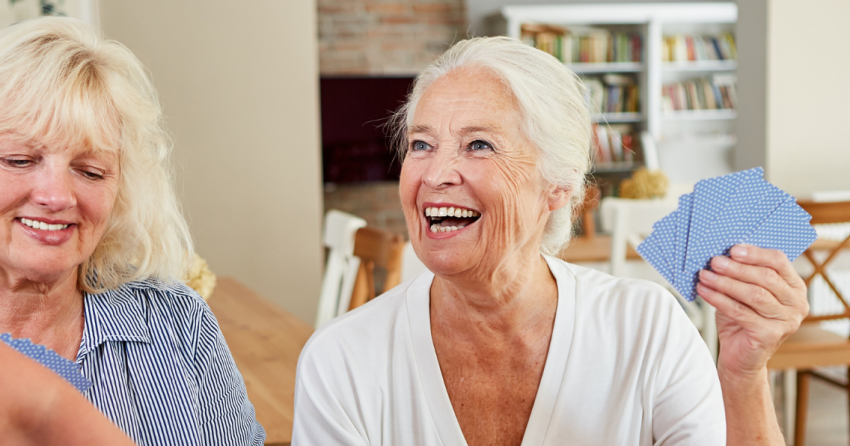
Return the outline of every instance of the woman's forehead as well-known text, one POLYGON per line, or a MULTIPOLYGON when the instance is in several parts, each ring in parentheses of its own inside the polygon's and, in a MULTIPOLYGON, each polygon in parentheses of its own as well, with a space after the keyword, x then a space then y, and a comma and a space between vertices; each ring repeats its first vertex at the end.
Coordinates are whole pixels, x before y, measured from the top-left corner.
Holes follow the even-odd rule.
POLYGON ((487 69, 466 68, 442 76, 426 89, 416 106, 410 128, 411 132, 435 125, 437 121, 444 121, 450 117, 454 128, 470 131, 496 131, 504 129, 505 124, 519 117, 519 108, 513 94, 502 81, 487 69))

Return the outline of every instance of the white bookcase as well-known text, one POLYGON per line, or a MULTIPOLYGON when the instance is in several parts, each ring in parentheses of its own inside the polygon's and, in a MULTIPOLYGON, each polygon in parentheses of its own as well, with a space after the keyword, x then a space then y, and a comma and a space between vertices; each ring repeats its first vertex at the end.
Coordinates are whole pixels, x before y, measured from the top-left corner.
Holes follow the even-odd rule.
POLYGON ((676 63, 665 63, 662 56, 664 36, 677 34, 704 35, 728 32, 734 33, 737 20, 737 5, 731 2, 713 3, 580 4, 527 6, 504 6, 501 11, 505 20, 509 36, 520 38, 522 24, 543 24, 563 26, 567 28, 587 26, 640 33, 643 38, 643 57, 640 63, 583 63, 566 65, 582 77, 610 73, 634 73, 640 90, 640 113, 631 113, 596 115, 595 120, 608 123, 631 122, 643 133, 642 140, 648 164, 653 167, 653 152, 657 153, 657 164, 675 183, 691 183, 701 179, 731 172, 735 139, 737 111, 733 110, 712 110, 669 112, 662 112, 662 88, 665 84, 720 74, 734 74, 737 67, 737 60, 676 63))

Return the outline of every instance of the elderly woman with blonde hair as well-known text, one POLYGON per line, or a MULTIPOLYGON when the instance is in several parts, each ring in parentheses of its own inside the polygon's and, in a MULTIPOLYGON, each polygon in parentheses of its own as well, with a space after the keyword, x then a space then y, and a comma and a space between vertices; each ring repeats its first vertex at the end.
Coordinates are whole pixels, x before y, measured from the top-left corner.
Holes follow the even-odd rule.
POLYGON ((0 332, 47 346, 80 366, 82 375, 92 383, 83 395, 138 445, 197 444, 262 444, 265 433, 257 421, 243 383, 211 310, 197 294, 175 279, 182 276, 193 254, 191 238, 174 193, 168 160, 170 148, 155 90, 142 65, 130 51, 115 41, 106 41, 77 20, 53 18, 25 22, 0 31, 0 332))
POLYGON ((704 343, 670 292, 652 282, 614 277, 554 258, 570 239, 571 213, 582 201, 586 174, 591 166, 591 121, 580 80, 555 58, 510 38, 476 38, 457 43, 418 76, 408 100, 397 115, 403 161, 399 190, 412 246, 429 271, 317 330, 302 352, 298 367, 293 445, 723 445, 783 444, 770 397, 765 363, 780 342, 798 327, 807 310, 805 286, 781 252, 740 245, 732 249, 732 258, 714 258, 711 272, 703 271, 698 292, 717 309, 721 348, 716 368, 704 343))

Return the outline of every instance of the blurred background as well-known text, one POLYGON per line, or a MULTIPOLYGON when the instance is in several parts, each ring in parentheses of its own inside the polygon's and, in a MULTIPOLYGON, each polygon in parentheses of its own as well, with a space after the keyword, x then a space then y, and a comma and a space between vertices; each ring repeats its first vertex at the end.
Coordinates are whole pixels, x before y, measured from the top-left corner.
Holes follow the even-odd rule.
MULTIPOLYGON (((332 250, 323 216, 332 208, 359 218, 367 227, 408 237, 397 194, 399 168, 383 124, 404 99, 417 73, 456 41, 475 36, 511 35, 559 58, 581 76, 589 90, 586 99, 594 112, 596 164, 592 180, 603 198, 633 194, 623 184, 643 167, 668 185, 658 196, 689 188, 698 180, 758 166, 764 167, 766 179, 804 201, 826 195, 850 200, 850 148, 847 135, 850 60, 845 53, 850 37, 850 2, 843 0, 741 0, 737 2, 675 2, 536 0, 321 0, 185 1, 147 0, 0 0, 0 28, 38 15, 65 15, 82 19, 129 47, 146 65, 162 98, 167 124, 174 137, 178 190, 199 251, 215 273, 242 282, 310 326, 319 320, 326 260, 332 250)), ((812 397, 810 444, 847 444, 847 394, 825 389, 812 397)), ((592 206, 577 225, 580 234, 607 232, 600 210, 592 206)), ((850 287, 850 277, 838 270, 832 283, 813 281, 832 297, 850 287)), ((850 324, 833 329, 846 339, 850 324)), ((344 294, 353 285, 340 276, 344 294)))

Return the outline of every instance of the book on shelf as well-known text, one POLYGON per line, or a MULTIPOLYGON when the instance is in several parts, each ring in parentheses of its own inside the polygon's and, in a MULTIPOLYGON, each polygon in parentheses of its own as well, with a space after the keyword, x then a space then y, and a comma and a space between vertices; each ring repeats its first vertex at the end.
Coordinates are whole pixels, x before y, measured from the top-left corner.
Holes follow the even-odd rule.
POLYGON ((662 61, 670 63, 708 61, 720 61, 737 60, 737 51, 733 35, 727 32, 722 34, 702 36, 686 35, 671 35, 663 37, 662 61))
POLYGON ((633 77, 614 74, 607 74, 601 77, 590 77, 582 79, 587 89, 588 98, 586 98, 592 112, 597 113, 639 113, 639 89, 635 82, 633 77))
POLYGON ((521 40, 526 43, 554 56, 564 63, 593 63, 642 62, 643 37, 638 32, 613 32, 599 28, 586 28, 571 30, 562 26, 539 24, 522 24, 521 29, 521 40))
POLYGON ((602 123, 600 124, 593 124, 593 148, 595 159, 595 163, 597 167, 613 165, 617 163, 621 164, 630 164, 635 162, 637 158, 634 143, 636 139, 631 125, 626 124, 610 125, 602 123))
POLYGON ((662 87, 662 111, 667 112, 698 110, 733 110, 737 109, 736 81, 734 75, 717 75, 710 78, 695 79, 688 81, 667 84, 662 87))

